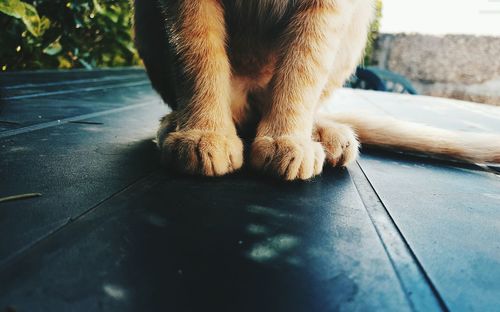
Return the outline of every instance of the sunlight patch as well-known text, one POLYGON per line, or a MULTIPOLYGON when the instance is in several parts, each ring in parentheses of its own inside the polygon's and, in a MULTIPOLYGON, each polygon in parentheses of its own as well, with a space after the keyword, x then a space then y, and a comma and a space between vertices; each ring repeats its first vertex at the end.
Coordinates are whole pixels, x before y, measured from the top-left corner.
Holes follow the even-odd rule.
POLYGON ((278 257, 283 253, 288 252, 299 244, 299 239, 293 236, 286 234, 281 234, 274 237, 269 237, 265 242, 257 243, 251 250, 248 254, 250 258, 258 262, 264 262, 269 261, 278 257))
POLYGON ((104 292, 109 296, 113 298, 113 299, 120 300, 125 298, 125 292, 121 287, 114 285, 109 284, 105 284, 103 287, 104 292))

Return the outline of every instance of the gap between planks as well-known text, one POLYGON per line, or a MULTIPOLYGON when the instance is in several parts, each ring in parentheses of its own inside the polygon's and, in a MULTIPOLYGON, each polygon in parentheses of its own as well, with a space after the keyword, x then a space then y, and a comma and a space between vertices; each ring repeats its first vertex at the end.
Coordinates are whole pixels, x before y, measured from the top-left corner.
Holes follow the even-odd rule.
POLYGON ((97 209, 102 205, 113 198, 122 194, 142 183, 142 181, 154 180, 157 176, 154 170, 151 171, 147 172, 127 185, 100 200, 81 213, 73 217, 67 217, 65 222, 58 227, 22 248, 9 255, 0 261, 0 275, 7 271, 31 251, 40 244, 57 234, 97 209))
POLYGON ((129 74, 131 75, 119 76, 107 76, 99 78, 94 78, 78 79, 66 81, 60 81, 41 83, 34 83, 18 84, 10 86, 7 86, 2 89, 6 90, 12 90, 26 88, 49 87, 55 86, 72 85, 82 84, 87 83, 110 82, 126 80, 131 79, 144 79, 144 74, 129 74))
POLYGON ((151 100, 146 102, 108 110, 71 117, 53 121, 37 124, 21 128, 0 132, 0 139, 29 132, 31 132, 51 127, 57 126, 82 120, 111 114, 129 110, 150 105, 159 101, 160 100, 151 100))
POLYGON ((140 86, 150 85, 150 81, 139 81, 141 82, 126 83, 118 84, 105 87, 92 87, 76 89, 68 90, 53 91, 31 94, 15 96, 6 97, 1 100, 14 100, 32 98, 48 96, 57 95, 68 94, 80 92, 87 92, 105 90, 120 88, 140 86))
POLYGON ((363 170, 358 161, 354 165, 349 168, 349 173, 378 236, 381 241, 395 272, 403 290, 411 306, 414 311, 449 311, 444 301, 416 257, 399 229, 390 215, 382 201, 363 170))

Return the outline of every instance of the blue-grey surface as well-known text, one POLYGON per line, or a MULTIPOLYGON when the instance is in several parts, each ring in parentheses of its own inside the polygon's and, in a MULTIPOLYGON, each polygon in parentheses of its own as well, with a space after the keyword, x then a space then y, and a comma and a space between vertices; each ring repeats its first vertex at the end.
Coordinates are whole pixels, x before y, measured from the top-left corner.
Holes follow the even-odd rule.
POLYGON ((496 174, 475 170, 445 166, 403 157, 385 156, 364 156, 360 161, 361 166, 406 240, 445 301, 452 311, 493 311, 500 308, 500 177, 496 174))
MULTIPOLYGON (((500 306, 500 180, 499 175, 474 166, 467 166, 398 154, 365 150, 359 162, 347 170, 326 170, 321 177, 306 183, 284 183, 253 174, 248 169, 224 178, 206 179, 175 175, 159 167, 158 154, 152 142, 159 118, 167 111, 149 86, 141 69, 120 70, 30 73, 0 75, 0 82, 4 88, 4 100, 0 102, 0 197, 33 192, 43 193, 41 197, 0 204, 0 309, 12 308, 21 311, 197 311, 202 310, 237 311, 491 311, 500 306)), ((454 129, 500 132, 500 109, 426 97, 395 96, 379 93, 341 90, 327 111, 360 109, 454 129)))
POLYGON ((288 311, 373 310, 411 311, 411 308, 347 172, 334 172, 312 183, 282 185, 245 174, 214 180, 204 180, 159 174, 149 176, 97 207, 80 219, 26 253, 24 259, 8 267, 2 275, 0 303, 14 306, 27 311, 51 311, 55 310, 152 311, 156 310, 179 311, 221 310, 232 311, 288 311))

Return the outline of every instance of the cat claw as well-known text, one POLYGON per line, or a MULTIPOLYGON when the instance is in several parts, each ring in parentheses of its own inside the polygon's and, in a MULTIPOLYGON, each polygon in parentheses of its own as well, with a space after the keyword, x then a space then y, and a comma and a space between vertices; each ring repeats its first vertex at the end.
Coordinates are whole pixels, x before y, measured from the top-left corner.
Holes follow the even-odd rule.
POLYGON ((326 163, 334 167, 339 166, 345 167, 357 159, 359 152, 359 143, 353 130, 347 125, 326 121, 316 122, 313 134, 313 140, 322 144, 326 154, 326 163))
POLYGON ((280 177, 286 180, 307 180, 321 173, 325 157, 325 154, 320 143, 308 139, 295 136, 282 136, 275 138, 265 136, 256 138, 252 145, 251 154, 251 163, 254 168, 280 177))
POLYGON ((225 134, 211 131, 197 130, 184 130, 169 133, 164 140, 161 146, 162 158, 163 163, 174 168, 178 171, 194 175, 215 176, 221 176, 235 171, 241 168, 243 161, 243 145, 241 140, 234 134, 225 134))

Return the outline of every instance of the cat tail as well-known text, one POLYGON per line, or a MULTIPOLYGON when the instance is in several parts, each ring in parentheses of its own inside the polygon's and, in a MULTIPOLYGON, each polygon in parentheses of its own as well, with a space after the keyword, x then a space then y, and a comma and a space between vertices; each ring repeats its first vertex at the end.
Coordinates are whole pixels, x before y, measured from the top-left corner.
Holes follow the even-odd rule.
POLYGON ((476 133, 457 131, 452 131, 411 122, 402 121, 395 118, 382 116, 370 116, 367 114, 357 112, 341 112, 325 117, 333 121, 349 125, 353 128, 362 144, 370 145, 384 148, 402 150, 427 154, 433 154, 441 158, 443 157, 475 163, 500 163, 500 134, 476 133))

